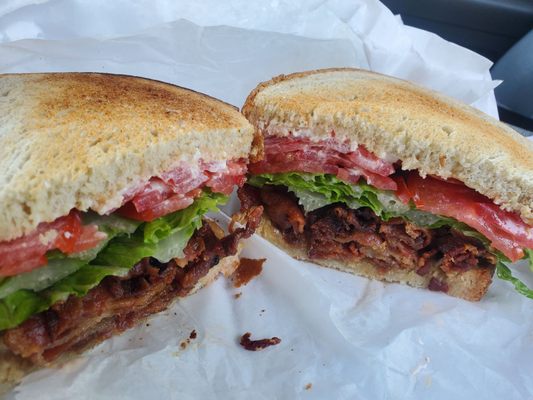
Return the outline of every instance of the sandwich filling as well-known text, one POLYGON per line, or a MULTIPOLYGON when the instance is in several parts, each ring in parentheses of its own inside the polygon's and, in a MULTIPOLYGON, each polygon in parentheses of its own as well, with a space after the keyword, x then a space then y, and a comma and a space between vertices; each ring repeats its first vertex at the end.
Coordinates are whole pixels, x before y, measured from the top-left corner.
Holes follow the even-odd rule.
POLYGON ((237 229, 224 237, 215 226, 204 221, 183 250, 183 257, 162 263, 153 257, 145 257, 123 275, 113 275, 105 277, 97 286, 90 289, 84 297, 71 296, 65 301, 56 303, 49 309, 31 317, 18 327, 5 331, 4 342, 13 352, 39 365, 45 365, 66 352, 82 350, 89 344, 93 344, 136 325, 139 321, 154 313, 164 310, 177 297, 183 297, 190 293, 204 276, 224 258, 236 254, 239 240, 251 236, 260 221, 261 209, 250 210, 247 227, 237 229))
POLYGON ((75 210, 51 223, 40 224, 34 232, 14 240, 0 243, 0 326, 6 344, 17 354, 30 358, 39 363, 50 361, 65 351, 78 348, 95 339, 100 340, 133 325, 138 320, 165 307, 174 297, 188 294, 203 276, 224 257, 236 254, 238 240, 251 235, 257 224, 257 210, 246 228, 238 229, 226 236, 217 228, 203 221, 203 216, 226 202, 235 185, 241 186, 245 181, 246 165, 245 159, 226 162, 201 163, 199 168, 180 166, 176 169, 126 191, 122 207, 105 215, 75 210))
POLYGON ((422 178, 417 171, 402 171, 400 163, 380 159, 362 146, 353 147, 348 143, 338 143, 333 132, 329 140, 313 141, 306 137, 265 135, 265 159, 249 166, 251 177, 240 195, 245 201, 264 205, 266 213, 275 227, 281 232, 286 242, 305 246, 309 259, 365 260, 383 271, 398 268, 429 277, 429 289, 447 291, 447 281, 461 272, 476 270, 482 280, 490 280, 495 269, 499 278, 511 281, 519 292, 533 298, 533 292, 511 274, 504 262, 528 259, 533 264, 533 227, 527 224, 515 213, 503 210, 489 199, 458 181, 429 176, 422 178))

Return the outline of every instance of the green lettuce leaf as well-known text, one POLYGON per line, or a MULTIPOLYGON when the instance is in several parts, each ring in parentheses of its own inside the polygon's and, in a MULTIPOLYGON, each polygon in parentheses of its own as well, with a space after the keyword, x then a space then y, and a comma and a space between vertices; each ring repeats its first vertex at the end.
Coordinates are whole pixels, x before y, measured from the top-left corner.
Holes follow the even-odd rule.
MULTIPOLYGON (((99 230, 107 234, 107 239, 98 244, 96 247, 83 252, 69 255, 64 254, 57 250, 51 251, 47 253, 48 264, 45 266, 32 271, 4 279, 0 283, 0 299, 4 298, 18 290, 25 289, 37 292, 45 289, 64 278, 75 272, 95 258, 100 251, 116 236, 120 234, 130 234, 134 232, 141 223, 117 216, 113 215, 103 216, 91 212, 84 214, 83 219, 85 224, 98 224, 99 230)), ((113 265, 111 262, 105 265, 113 265)))
POLYGON ((390 192, 380 190, 363 182, 355 184, 349 184, 332 175, 326 174, 294 173, 283 173, 279 174, 264 174, 253 176, 247 182, 254 186, 260 187, 266 184, 271 185, 283 185, 296 194, 307 213, 330 203, 343 202, 352 208, 369 207, 382 219, 387 220, 400 210, 406 211, 410 208, 404 205, 390 192))
POLYGON ((84 215, 85 223, 97 223, 108 235, 108 241, 98 247, 98 254, 94 251, 90 253, 79 254, 75 257, 67 256, 56 251, 48 254, 49 264, 45 267, 0 282, 0 331, 17 326, 33 315, 47 309, 56 302, 67 299, 70 295, 83 296, 91 289, 96 286, 107 276, 113 275, 124 276, 141 259, 147 257, 155 257, 164 262, 174 257, 181 257, 185 246, 194 233, 202 224, 202 216, 207 212, 217 210, 217 206, 227 201, 227 196, 216 193, 205 192, 187 208, 160 218, 148 223, 142 223, 115 216, 84 215))
POLYGON ((144 243, 157 243, 162 240, 181 230, 185 227, 193 225, 198 229, 201 225, 201 220, 203 215, 211 211, 218 211, 217 207, 226 203, 229 198, 221 193, 216 193, 205 191, 202 195, 196 198, 193 204, 183 210, 172 213, 145 224, 144 229, 144 243))
MULTIPOLYGON (((517 278, 512 275, 510 268, 505 265, 499 258, 496 265, 496 271, 497 277, 501 279, 509 282, 514 285, 516 291, 521 294, 533 300, 533 290, 527 287, 528 286, 517 278)), ((531 264, 531 258, 529 258, 530 266, 531 264)))
POLYGON ((101 265, 117 265, 124 268, 130 268, 143 258, 151 256, 155 253, 156 244, 146 243, 143 240, 142 230, 132 235, 121 235, 115 238, 99 253, 94 261, 94 263, 101 265))
POLYGON ((126 268, 106 266, 86 265, 77 271, 53 285, 44 291, 36 292, 29 290, 19 290, 0 300, 0 330, 9 329, 17 326, 35 314, 45 310, 58 301, 67 299, 69 295, 83 296, 91 289, 99 284, 104 277, 109 276, 123 276, 127 274, 130 268, 126 268))
POLYGON ((524 259, 528 260, 529 264, 529 268, 533 273, 533 249, 524 249, 525 255, 524 259))
POLYGON ((407 212, 408 213, 397 215, 419 226, 432 229, 443 227, 450 227, 460 232, 466 236, 474 238, 478 240, 488 248, 490 248, 491 242, 483 235, 466 224, 458 221, 452 218, 441 216, 418 210, 411 210, 407 212))
POLYGON ((121 235, 112 240, 107 247, 98 254, 95 263, 103 265, 118 265, 124 267, 131 267, 141 259, 147 257, 154 257, 162 262, 166 262, 173 258, 182 257, 184 248, 194 233, 202 224, 202 218, 205 213, 217 210, 217 206, 224 204, 228 197, 222 194, 205 191, 200 197, 196 198, 194 203, 188 207, 144 224, 132 235, 121 235))
POLYGON ((58 301, 65 300, 71 295, 74 295, 79 297, 85 295, 91 289, 99 284, 107 276, 126 276, 132 267, 125 268, 118 266, 87 265, 75 273, 60 281, 44 292, 46 297, 50 299, 52 304, 58 301))
POLYGON ((49 308, 49 302, 37 295, 35 292, 27 290, 18 290, 0 301, 0 330, 12 328, 17 326, 34 314, 49 308))
POLYGON ((108 235, 113 236, 124 233, 133 233, 142 223, 142 222, 119 216, 114 214, 106 215, 99 215, 93 212, 88 212, 83 214, 83 223, 87 225, 90 224, 95 224, 99 226, 99 229, 105 231, 108 235))
POLYGON ((62 258, 50 260, 46 266, 21 274, 5 279, 0 285, 0 299, 4 298, 17 291, 22 289, 26 289, 34 291, 38 291, 46 289, 55 283, 78 270, 88 262, 80 259, 62 258))

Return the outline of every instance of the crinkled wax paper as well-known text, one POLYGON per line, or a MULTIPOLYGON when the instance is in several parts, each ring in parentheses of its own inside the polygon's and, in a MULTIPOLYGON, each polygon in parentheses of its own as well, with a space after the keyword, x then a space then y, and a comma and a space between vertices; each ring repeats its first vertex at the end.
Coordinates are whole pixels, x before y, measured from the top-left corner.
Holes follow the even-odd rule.
MULTIPOLYGON (((384 284, 295 261, 257 236, 247 242, 245 257, 267 258, 262 275, 236 290, 224 278, 136 328, 99 346, 60 369, 46 369, 30 375, 9 397, 20 399, 218 399, 383 399, 528 398, 533 391, 533 341, 531 301, 519 296, 507 283, 496 281, 483 301, 471 303, 439 294, 392 284, 384 284), (254 338, 281 337, 281 344, 260 352, 249 352, 239 347, 238 338, 248 330, 254 338), (192 329, 199 337, 186 343, 192 329)), ((186 86, 241 106, 247 94, 259 82, 277 74, 315 68, 342 66, 363 67, 405 78, 444 92, 497 116, 488 60, 426 32, 407 27, 378 2, 372 0, 334 1, 179 1, 20 1, 0 6, 0 72, 59 71, 98 71, 140 75, 186 86)), ((517 264, 515 272, 531 284, 524 264, 517 264)), ((226 210, 236 209, 235 201, 226 210)))

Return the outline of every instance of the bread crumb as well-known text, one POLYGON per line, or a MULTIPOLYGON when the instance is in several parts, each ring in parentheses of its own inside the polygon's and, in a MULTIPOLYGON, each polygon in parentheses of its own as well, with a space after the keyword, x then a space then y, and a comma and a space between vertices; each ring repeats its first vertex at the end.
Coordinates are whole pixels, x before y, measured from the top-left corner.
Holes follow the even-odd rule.
POLYGON ((305 390, 311 390, 312 388, 312 383, 307 383, 305 386, 305 390))

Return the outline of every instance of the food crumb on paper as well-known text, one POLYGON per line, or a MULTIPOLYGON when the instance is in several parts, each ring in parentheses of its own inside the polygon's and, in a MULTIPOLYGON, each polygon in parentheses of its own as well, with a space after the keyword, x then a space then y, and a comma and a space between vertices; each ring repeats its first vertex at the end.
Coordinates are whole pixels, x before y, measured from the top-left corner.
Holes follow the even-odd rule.
POLYGON ((197 334, 196 330, 193 329, 190 334, 188 338, 184 340, 180 343, 180 348, 183 350, 187 348, 187 347, 191 342, 191 340, 193 340, 197 338, 197 334))
POLYGON ((237 299, 238 299, 242 296, 242 292, 240 292, 235 294, 234 293, 234 298, 237 299))
POLYGON ((262 271, 263 265, 266 259, 259 259, 241 258, 240 261, 239 266, 236 270, 231 276, 231 279, 235 288, 237 288, 247 284, 255 277, 259 275, 262 271))
POLYGON ((281 339, 277 337, 273 337, 269 339, 251 340, 251 332, 247 332, 240 338, 240 345, 245 349, 251 351, 257 351, 262 350, 268 347, 276 345, 281 343, 281 339))
POLYGON ((305 390, 311 390, 312 388, 312 383, 307 383, 305 386, 305 390))

